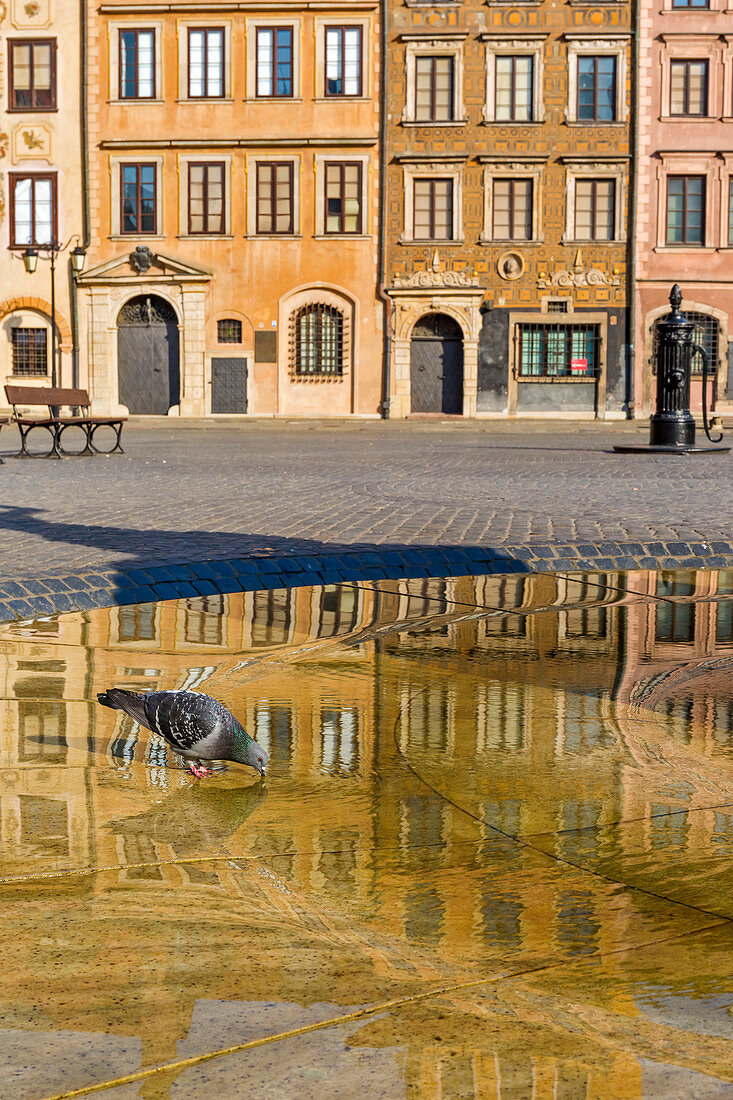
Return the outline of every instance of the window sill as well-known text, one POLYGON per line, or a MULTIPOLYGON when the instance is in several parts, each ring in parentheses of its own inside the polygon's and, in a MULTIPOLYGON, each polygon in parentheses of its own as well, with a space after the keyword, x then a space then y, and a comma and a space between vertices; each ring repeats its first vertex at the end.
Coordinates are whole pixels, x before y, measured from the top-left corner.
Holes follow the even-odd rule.
POLYGON ((259 96, 253 95, 245 98, 243 102, 252 103, 265 103, 269 104, 294 103, 304 103, 304 98, 296 96, 259 96))
MULTIPOLYGON (((583 384, 593 384, 597 381, 597 377, 593 375, 587 376, 572 375, 564 376, 541 376, 519 375, 515 375, 518 383, 526 383, 555 384, 560 383, 583 384)), ((566 315, 558 314, 557 317, 567 316, 566 315)))
POLYGON ((708 122, 717 123, 725 120, 719 116, 705 115, 661 115, 657 117, 661 123, 665 123, 680 124, 678 123, 688 124, 698 122, 708 122))
POLYGON ((443 239, 423 239, 402 238, 397 242, 401 245, 427 246, 425 245, 444 247, 452 247, 465 245, 465 238, 443 239))
POLYGON ((213 104, 220 105, 222 104, 233 105, 235 101, 230 97, 182 97, 176 99, 175 103, 182 104, 202 104, 209 105, 213 104))
POLYGON ((485 237, 481 236, 478 241, 479 245, 485 247, 497 246, 504 249, 511 247, 522 248, 545 244, 545 238, 517 239, 502 239, 485 237))
POLYGON ((623 128, 628 128, 628 124, 626 120, 616 120, 612 121, 602 120, 588 120, 566 119, 565 124, 570 127, 574 128, 585 127, 603 127, 620 129, 623 128))
POLYGON ((454 127, 465 127, 468 123, 468 118, 448 120, 439 121, 417 120, 412 119, 408 120, 404 119, 400 121, 400 126, 408 128, 424 127, 429 128, 454 127))
POLYGON ((112 98, 107 100, 108 105, 118 105, 122 106, 139 105, 147 106, 158 105, 165 105, 165 100, 161 98, 142 98, 128 97, 126 98, 112 98))
POLYGON ((140 241, 144 242, 151 241, 165 241, 167 238, 165 234, 158 233, 154 234, 123 234, 117 233, 115 234, 110 234, 107 239, 114 241, 140 241))
POLYGON ((574 247, 602 247, 606 246, 611 247, 616 247, 627 243, 625 238, 619 238, 599 240, 588 238, 576 238, 563 235, 560 241, 561 245, 566 245, 574 247))
POLYGON ((207 241, 210 240, 234 240, 234 235, 230 233, 181 233, 177 235, 176 239, 181 240, 207 241))
POLYGON ((258 240, 277 241, 282 241, 303 240, 303 235, 299 233, 258 233, 254 234, 246 234, 244 239, 254 241, 258 240))
MULTIPOLYGON (((507 126, 526 127, 541 126, 545 124, 546 119, 534 119, 522 121, 510 120, 502 120, 494 118, 492 119, 485 119, 481 121, 479 125, 484 126, 507 126)), ((522 159, 523 154, 517 154, 514 157, 511 153, 507 152, 505 160, 522 159)))
POLYGON ((58 113, 58 106, 50 106, 46 107, 9 107, 6 109, 6 113, 15 115, 30 114, 34 115, 52 113, 58 113))
POLYGON ((372 240, 372 234, 330 233, 317 233, 313 235, 312 239, 325 241, 332 240, 347 241, 345 240, 368 241, 372 240))
POLYGON ((358 95, 342 95, 320 96, 315 96, 312 101, 315 103, 340 103, 344 102, 371 103, 371 97, 363 94, 358 95))
POLYGON ((716 246, 708 245, 676 244, 657 245, 651 250, 655 253, 671 253, 678 254, 682 253, 692 255, 713 254, 719 250, 716 246))

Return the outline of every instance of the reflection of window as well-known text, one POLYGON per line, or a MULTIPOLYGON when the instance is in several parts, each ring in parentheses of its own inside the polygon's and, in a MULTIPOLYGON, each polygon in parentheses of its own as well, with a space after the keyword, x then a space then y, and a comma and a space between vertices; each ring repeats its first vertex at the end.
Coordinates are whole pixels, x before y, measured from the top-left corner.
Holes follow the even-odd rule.
POLYGON ((19 795, 21 843, 43 847, 46 851, 51 850, 60 855, 69 852, 68 823, 68 810, 65 801, 39 796, 19 795))
POLYGON ((695 606, 690 603, 668 603, 658 603, 656 607, 655 634, 655 640, 661 642, 690 643, 694 640, 695 614, 695 606))
POLYGON ((9 43, 9 71, 10 81, 9 110, 38 111, 54 109, 56 105, 56 75, 55 71, 56 41, 52 40, 16 40, 9 43))
POLYGON ((448 747, 448 740, 453 714, 452 698, 450 688, 444 685, 435 685, 420 693, 413 699, 408 712, 407 723, 409 745, 413 748, 420 748, 445 752, 448 747))
POLYGON ((730 601, 721 601, 713 605, 716 609, 716 641, 733 644, 733 603, 730 601))
POLYGON ((502 891, 494 888, 487 888, 481 895, 481 911, 484 927, 484 934, 488 942, 500 944, 503 951, 509 947, 519 947, 521 943, 521 919, 524 908, 520 898, 516 893, 502 891))
POLYGON ((320 750, 320 764, 322 769, 331 772, 336 771, 348 774, 353 774, 358 771, 359 759, 358 728, 358 715, 355 708, 323 708, 321 713, 320 750))
POLYGON ((405 934, 411 942, 436 943, 440 938, 442 930, 445 912, 445 905, 438 891, 432 888, 420 887, 408 891, 405 900, 405 934))
POLYGON ((595 918, 594 903, 594 896, 590 891, 576 890, 561 893, 557 904, 557 929, 556 936, 559 947, 571 956, 594 954, 598 950, 600 926, 595 918))
POLYGON ((286 591, 268 590, 253 593, 252 634, 252 646, 283 645, 288 639, 291 621, 290 593, 286 591))
POLYGON ((303 308, 295 315, 295 371, 297 375, 339 375, 343 374, 344 346, 344 321, 343 314, 333 306, 322 304, 313 304, 303 308))
POLYGON ((607 623, 606 608, 601 607, 583 608, 572 609, 565 612, 565 633, 567 637, 588 638, 605 638, 607 630, 607 623))
POLYGON ((354 588, 337 586, 327 586, 322 590, 321 609, 319 628, 319 637, 326 637, 330 635, 351 631, 356 625, 358 620, 359 606, 358 593, 354 588))
POLYGON ((11 330, 12 346, 12 374, 19 376, 46 376, 48 368, 47 343, 47 330, 40 328, 16 327, 11 330))
MULTIPOLYGON (((25 762, 32 761, 42 763, 63 763, 67 760, 66 721, 65 703, 60 700, 40 699, 19 699, 18 707, 19 760, 25 762)), ((48 690, 47 682, 44 681, 45 690, 48 690)))
MULTIPOLYGON (((525 747, 524 738, 526 725, 525 716, 525 701, 522 687, 497 681, 479 685, 477 695, 476 718, 476 751, 480 754, 494 751, 509 752, 519 752, 525 747)), ((506 616, 508 620, 517 616, 506 616)))
POLYGON ((649 808, 649 831, 651 847, 657 849, 661 849, 669 847, 679 847, 685 844, 689 827, 687 812, 668 805, 652 803, 649 808))
MULTIPOLYGON (((123 837, 124 860, 126 864, 156 864, 158 857, 154 843, 150 837, 140 834, 123 837)), ((126 880, 145 880, 160 881, 164 877, 161 868, 157 866, 144 866, 140 867, 128 866, 124 873, 126 880)))
POLYGON ((318 866, 325 878, 329 889, 342 891, 352 889, 356 884, 356 871, 358 848, 358 837, 342 828, 328 831, 322 830, 319 836, 319 846, 321 850, 318 866))
POLYGON ((155 613, 155 605, 134 605, 120 608, 118 612, 118 641, 154 640, 156 636, 155 613))
POLYGON ((195 644, 222 645, 223 641, 223 627, 225 610, 224 601, 224 595, 203 597, 192 606, 186 608, 184 623, 184 633, 186 642, 195 644))
POLYGON ((283 763, 291 760, 293 753, 294 745, 292 713, 289 707, 263 704, 258 704, 255 709, 255 730, 254 735, 257 743, 263 747, 270 758, 271 762, 283 763))

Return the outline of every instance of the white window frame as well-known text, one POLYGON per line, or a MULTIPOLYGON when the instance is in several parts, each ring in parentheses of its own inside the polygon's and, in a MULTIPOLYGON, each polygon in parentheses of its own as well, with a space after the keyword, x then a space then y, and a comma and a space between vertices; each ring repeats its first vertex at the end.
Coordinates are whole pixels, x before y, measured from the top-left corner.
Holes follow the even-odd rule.
POLYGON ((478 157, 484 164, 484 212, 483 229, 479 239, 479 244, 488 244, 498 241, 506 244, 506 238, 493 238, 493 185, 495 180, 511 178, 532 179, 533 188, 532 197, 532 233, 530 238, 517 241, 517 245, 526 246, 543 241, 543 229, 542 218, 544 197, 543 192, 545 162, 534 160, 501 160, 478 157))
POLYGON ((162 155, 150 155, 142 149, 137 155, 115 156, 110 158, 110 239, 118 239, 127 241, 138 240, 142 242, 165 239, 165 235, 163 231, 164 219, 163 201, 164 193, 163 183, 164 159, 162 155), (157 222, 155 234, 139 234, 121 233, 120 215, 121 207, 121 169, 125 164, 156 164, 156 208, 157 222))
MULTIPOLYGON (((733 102, 726 111, 726 97, 731 98, 732 93, 728 86, 728 59, 730 45, 709 34, 691 34, 687 35, 663 35, 659 58, 661 64, 660 121, 687 125, 715 121, 733 113, 733 102), (673 61, 708 61, 707 88, 707 115, 672 115, 671 110, 671 66, 673 61)), ((689 9, 704 12, 707 9, 689 9)))
POLYGON ((315 85, 313 92, 314 102, 357 102, 370 98, 371 80, 371 59, 370 24, 369 19, 342 18, 335 16, 331 18, 318 17, 315 21, 315 50, 316 62, 314 75, 315 85), (361 61, 361 94, 356 96, 349 95, 329 96, 325 95, 326 56, 325 45, 326 29, 332 27, 361 27, 362 52, 361 61))
POLYGON ((482 34, 486 52, 486 92, 483 113, 485 123, 498 123, 502 125, 530 125, 543 122, 545 118, 544 99, 542 93, 544 77, 544 45, 547 35, 536 34, 521 36, 516 34, 500 36, 493 34, 482 34), (533 60, 532 120, 517 122, 496 118, 496 56, 531 56, 533 60))
POLYGON ((415 244, 434 243, 441 246, 449 246, 465 244, 465 240, 462 235, 463 219, 463 188, 464 160, 455 161, 423 161, 403 164, 404 182, 404 223, 403 232, 400 238, 400 243, 415 244), (441 238, 434 241, 414 237, 414 180, 424 178, 447 178, 453 180, 453 238, 446 240, 441 238))
POLYGON ((567 158, 566 181, 566 221, 565 232, 562 239, 563 243, 590 244, 603 247, 625 242, 626 237, 624 212, 625 213, 628 166, 628 161, 586 161, 574 163, 567 158), (615 181, 614 236, 608 240, 592 240, 577 237, 575 225, 576 195, 576 183, 578 179, 606 179, 615 181))
POLYGON ((231 72, 231 48, 232 28, 231 21, 213 19, 192 21, 187 20, 178 22, 178 68, 179 74, 178 101, 190 103, 232 103, 231 72), (222 29, 224 33, 223 95, 214 97, 188 97, 189 80, 188 66, 189 56, 188 43, 190 31, 203 30, 222 29))
POLYGON ((162 52, 162 42, 163 24, 159 21, 155 22, 134 20, 136 21, 112 22, 108 24, 109 76, 109 103, 140 106, 164 103, 162 52), (119 94, 120 86, 120 31, 154 31, 154 64, 155 98, 121 98, 119 94))
POLYGON ((232 176, 232 155, 214 149, 210 151, 204 150, 198 153, 178 154, 179 205, 179 220, 178 237, 194 240, 218 240, 232 236, 231 222, 232 176), (190 234, 188 230, 189 184, 189 166, 193 163, 224 163, 225 204, 224 229, 223 233, 200 233, 190 234))
POLYGON ((424 34, 402 34, 399 39, 406 43, 405 52, 405 71, 406 81, 405 102, 401 120, 403 125, 427 127, 466 126, 467 122, 463 97, 464 70, 463 53, 464 42, 469 32, 451 32, 443 35, 432 33, 428 36, 424 34), (416 57, 435 56, 452 56, 454 65, 453 116, 452 120, 426 121, 416 119, 416 57))
POLYGON ((371 237, 370 227, 371 223, 371 209, 368 202, 369 190, 369 171, 372 158, 368 154, 356 156, 342 154, 338 151, 326 154, 316 154, 314 159, 315 181, 315 216, 314 221, 315 229, 314 238, 326 240, 358 240, 371 237), (324 212, 325 200, 325 164, 335 162, 352 164, 357 163, 362 165, 360 202, 361 216, 361 233, 348 233, 342 234, 326 233, 324 212))
POLYGON ((247 57, 246 76, 246 95, 248 100, 263 103, 290 103, 302 98, 301 51, 302 21, 299 17, 274 19, 266 16, 262 18, 247 18, 246 23, 247 57), (291 96, 257 96, 257 29, 274 29, 285 28, 292 28, 293 60, 293 87, 291 96))
POLYGON ((566 122, 580 126, 612 126, 625 125, 628 119, 629 109, 627 99, 626 79, 627 65, 627 48, 632 37, 628 34, 617 34, 598 37, 586 34, 575 34, 567 32, 564 37, 568 42, 568 100, 565 110, 566 122), (616 58, 616 118, 612 121, 593 121, 579 120, 577 116, 578 100, 578 60, 584 56, 603 56, 616 58))
POLYGON ((247 156, 246 160, 247 182, 247 237, 256 240, 264 240, 271 243, 275 240, 290 241, 301 236, 301 156, 288 153, 283 155, 268 152, 262 154, 254 153, 247 156), (290 162, 293 166, 293 232, 289 234, 257 234, 257 164, 266 162, 277 163, 290 162))

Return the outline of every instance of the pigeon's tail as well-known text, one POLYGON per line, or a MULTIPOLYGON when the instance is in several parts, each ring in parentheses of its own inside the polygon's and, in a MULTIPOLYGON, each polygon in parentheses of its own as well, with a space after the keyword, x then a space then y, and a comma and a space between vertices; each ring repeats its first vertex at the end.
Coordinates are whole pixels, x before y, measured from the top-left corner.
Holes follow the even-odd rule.
POLYGON ((100 704, 109 708, 124 711, 145 727, 149 728, 145 713, 143 697, 137 693, 129 690, 112 688, 105 692, 98 693, 97 697, 100 704))

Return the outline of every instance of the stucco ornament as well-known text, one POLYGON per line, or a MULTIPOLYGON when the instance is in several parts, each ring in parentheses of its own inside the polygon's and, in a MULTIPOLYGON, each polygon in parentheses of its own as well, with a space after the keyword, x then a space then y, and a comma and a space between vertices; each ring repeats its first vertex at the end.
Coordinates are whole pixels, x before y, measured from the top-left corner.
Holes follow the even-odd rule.
POLYGON ((394 288, 446 288, 451 287, 462 288, 474 288, 479 285, 476 273, 470 276, 464 271, 442 270, 437 248, 432 256, 430 269, 414 271, 407 277, 396 276, 393 284, 394 288))
POLYGON ((497 265, 497 271, 501 278, 508 281, 512 281, 521 277, 524 272, 525 266, 524 258, 517 252, 509 251, 504 253, 498 258, 497 265))
POLYGON ((620 279, 618 275, 607 273, 596 268, 580 269, 575 267, 571 269, 557 269, 551 276, 541 271, 538 281, 538 287, 542 289, 563 288, 604 288, 620 286, 620 279))
POLYGON ((148 246, 137 246, 135 250, 130 255, 129 259, 130 265, 137 274, 147 272, 153 264, 154 256, 148 246))

